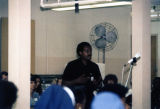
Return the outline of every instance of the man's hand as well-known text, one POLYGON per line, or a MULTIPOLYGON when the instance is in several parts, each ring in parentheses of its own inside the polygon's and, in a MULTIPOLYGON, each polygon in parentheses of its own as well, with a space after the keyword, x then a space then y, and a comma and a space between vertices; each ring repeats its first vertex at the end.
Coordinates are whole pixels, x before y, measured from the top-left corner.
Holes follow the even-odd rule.
POLYGON ((75 85, 80 84, 84 85, 85 84, 89 81, 90 81, 90 77, 86 77, 84 74, 80 76, 74 80, 70 81, 63 80, 62 83, 62 84, 67 86, 71 86, 75 85))
POLYGON ((82 75, 75 80, 76 83, 79 84, 84 84, 88 82, 89 80, 90 82, 90 77, 86 77, 84 73, 83 75, 82 75))

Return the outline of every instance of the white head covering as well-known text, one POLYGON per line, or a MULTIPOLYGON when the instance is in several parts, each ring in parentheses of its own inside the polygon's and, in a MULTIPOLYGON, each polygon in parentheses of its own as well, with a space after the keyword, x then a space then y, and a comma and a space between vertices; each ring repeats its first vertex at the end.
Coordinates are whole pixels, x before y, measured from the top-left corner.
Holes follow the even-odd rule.
POLYGON ((70 88, 66 87, 65 85, 63 88, 67 93, 70 97, 72 101, 72 104, 75 105, 75 97, 73 93, 70 88))

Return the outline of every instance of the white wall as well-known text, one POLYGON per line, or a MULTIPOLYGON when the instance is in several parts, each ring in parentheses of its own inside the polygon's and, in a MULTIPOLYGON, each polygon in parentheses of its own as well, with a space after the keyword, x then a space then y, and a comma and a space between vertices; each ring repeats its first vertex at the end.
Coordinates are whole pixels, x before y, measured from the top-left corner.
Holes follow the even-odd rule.
MULTIPOLYGON (((86 41, 90 42, 89 35, 90 31, 93 26, 100 23, 105 22, 111 23, 112 24, 117 28, 119 35, 119 39, 117 45, 112 51, 106 52, 106 74, 110 73, 114 73, 120 76, 122 66, 130 58, 131 52, 131 15, 130 17, 131 8, 129 7, 106 8, 96 9, 82 10, 81 9, 79 14, 75 14, 74 11, 57 12, 53 11, 40 11, 39 0, 32 0, 32 17, 35 21, 36 26, 35 30, 36 44, 36 73, 39 74, 45 74, 43 73, 51 74, 59 74, 63 73, 63 70, 66 63, 71 60, 76 58, 76 47, 79 42, 86 41)), ((97 61, 97 49, 93 49, 93 59, 96 63, 97 61)))

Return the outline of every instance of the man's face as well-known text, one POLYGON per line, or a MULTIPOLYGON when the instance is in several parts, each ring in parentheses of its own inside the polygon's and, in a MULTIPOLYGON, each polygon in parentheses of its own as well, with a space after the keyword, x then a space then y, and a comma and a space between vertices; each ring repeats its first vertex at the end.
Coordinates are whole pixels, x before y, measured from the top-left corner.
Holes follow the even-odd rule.
POLYGON ((82 58, 86 60, 91 60, 92 52, 90 47, 86 46, 87 47, 84 47, 82 52, 80 52, 81 59, 82 58))
POLYGON ((115 84, 113 80, 108 80, 107 83, 110 84, 115 84))
POLYGON ((8 76, 4 75, 2 75, 2 80, 6 80, 7 81, 8 80, 8 76))

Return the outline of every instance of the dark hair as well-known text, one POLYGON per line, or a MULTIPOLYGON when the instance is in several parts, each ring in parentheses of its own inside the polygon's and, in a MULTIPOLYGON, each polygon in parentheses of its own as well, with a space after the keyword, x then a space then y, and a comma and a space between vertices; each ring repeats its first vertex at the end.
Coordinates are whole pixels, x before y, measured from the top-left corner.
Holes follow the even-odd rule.
POLYGON ((113 80, 115 85, 116 84, 118 83, 118 79, 116 75, 112 74, 107 74, 109 75, 106 75, 103 81, 104 85, 108 84, 108 80, 113 80))
POLYGON ((38 75, 34 75, 36 81, 37 78, 41 79, 40 80, 40 82, 41 84, 42 80, 40 76, 38 75))
POLYGON ((30 81, 34 81, 36 84, 36 79, 34 75, 31 75, 30 81))
POLYGON ((86 47, 90 47, 92 49, 90 44, 87 42, 82 42, 78 44, 77 49, 77 55, 80 56, 80 53, 78 52, 82 52, 85 46, 86 47))
POLYGON ((0 80, 2 80, 2 75, 8 76, 8 72, 4 71, 3 70, 0 74, 0 80))
POLYGON ((112 92, 116 94, 121 98, 125 97, 126 93, 128 92, 128 88, 123 86, 124 85, 118 84, 109 84, 105 86, 101 89, 100 90, 99 92, 105 92, 103 91, 112 92))
POLYGON ((0 109, 7 109, 11 108, 15 101, 16 101, 17 95, 17 88, 14 84, 14 83, 8 81, 0 80, 0 109))

